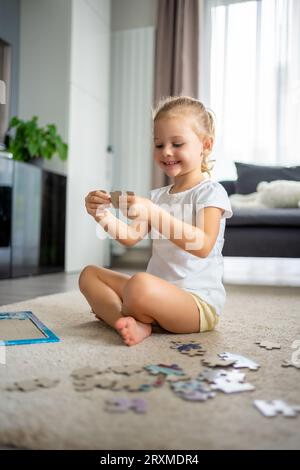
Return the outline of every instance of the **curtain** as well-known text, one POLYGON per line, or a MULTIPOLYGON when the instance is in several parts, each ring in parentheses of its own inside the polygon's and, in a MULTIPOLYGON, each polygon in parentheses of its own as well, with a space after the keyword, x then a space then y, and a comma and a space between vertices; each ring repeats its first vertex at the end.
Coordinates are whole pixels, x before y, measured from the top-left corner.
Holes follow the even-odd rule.
MULTIPOLYGON (((172 95, 188 95, 196 98, 198 95, 198 70, 199 50, 198 46, 199 36, 199 31, 198 0, 158 0, 155 62, 154 106, 161 98, 172 95)), ((154 164, 152 184, 154 188, 170 184, 168 177, 154 164)))
POLYGON ((236 175, 233 162, 238 161, 260 164, 281 165, 300 164, 300 0, 210 0, 204 2, 205 14, 204 49, 206 69, 200 80, 200 95, 215 112, 217 120, 217 137, 214 151, 215 165, 214 176, 218 179, 232 178, 236 175))

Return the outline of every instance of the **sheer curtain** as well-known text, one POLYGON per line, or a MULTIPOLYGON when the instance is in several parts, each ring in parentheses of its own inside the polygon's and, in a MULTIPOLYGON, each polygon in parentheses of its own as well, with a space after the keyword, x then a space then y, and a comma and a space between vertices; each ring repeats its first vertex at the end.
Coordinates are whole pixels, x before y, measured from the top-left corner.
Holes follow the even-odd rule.
POLYGON ((233 161, 239 161, 260 164, 283 165, 300 164, 300 0, 202 0, 202 13, 204 17, 201 40, 200 98, 215 112, 217 121, 217 136, 214 152, 215 166, 213 176, 217 179, 235 178, 236 174, 233 161))

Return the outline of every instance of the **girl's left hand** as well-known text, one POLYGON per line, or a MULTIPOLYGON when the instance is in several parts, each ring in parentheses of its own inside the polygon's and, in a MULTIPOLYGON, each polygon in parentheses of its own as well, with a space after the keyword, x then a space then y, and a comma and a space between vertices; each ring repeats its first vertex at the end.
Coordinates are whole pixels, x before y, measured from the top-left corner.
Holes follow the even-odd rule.
POLYGON ((137 218, 141 220, 150 220, 150 216, 151 206, 152 203, 150 199, 134 195, 122 195, 120 198, 120 203, 119 205, 120 209, 125 216, 130 219, 135 219, 137 218))

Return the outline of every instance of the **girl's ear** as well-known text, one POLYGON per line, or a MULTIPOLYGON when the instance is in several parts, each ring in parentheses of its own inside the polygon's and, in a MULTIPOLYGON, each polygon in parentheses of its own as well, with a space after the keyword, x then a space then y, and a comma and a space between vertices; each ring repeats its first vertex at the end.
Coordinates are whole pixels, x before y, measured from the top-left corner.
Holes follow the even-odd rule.
POLYGON ((211 138, 205 138, 203 141, 203 151, 209 151, 209 153, 212 149, 213 145, 213 139, 211 138))

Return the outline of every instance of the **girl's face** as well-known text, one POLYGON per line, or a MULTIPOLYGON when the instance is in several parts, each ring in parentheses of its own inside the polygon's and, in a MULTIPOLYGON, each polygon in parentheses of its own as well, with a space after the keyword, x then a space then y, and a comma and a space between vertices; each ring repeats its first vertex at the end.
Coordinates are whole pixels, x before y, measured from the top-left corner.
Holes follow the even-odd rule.
POLYGON ((197 170, 201 175, 201 163, 202 159, 203 143, 193 129, 191 123, 191 118, 185 117, 164 117, 157 120, 154 125, 154 159, 159 166, 168 176, 173 177, 196 171, 197 170))

